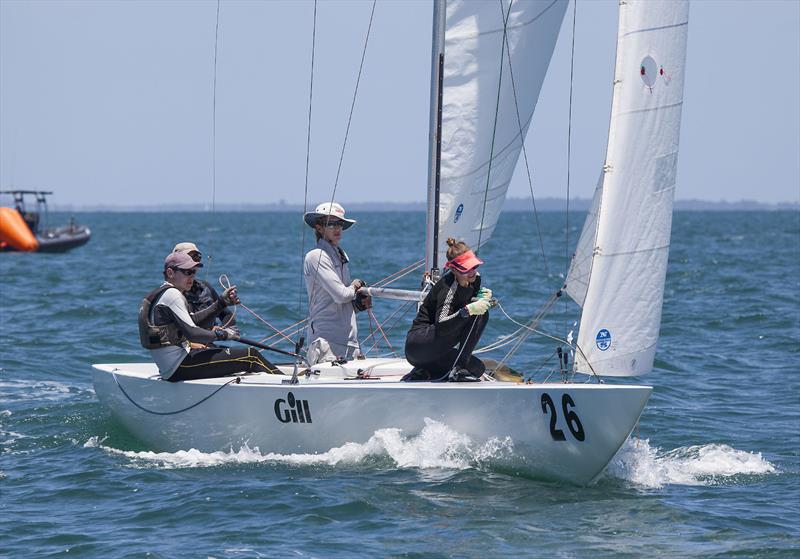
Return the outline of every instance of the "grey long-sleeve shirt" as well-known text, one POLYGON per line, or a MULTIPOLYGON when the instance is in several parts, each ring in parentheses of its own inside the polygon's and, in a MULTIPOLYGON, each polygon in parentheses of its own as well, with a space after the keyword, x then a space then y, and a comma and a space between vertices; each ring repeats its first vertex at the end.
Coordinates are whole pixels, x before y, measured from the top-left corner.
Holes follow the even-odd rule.
POLYGON ((309 300, 309 343, 321 337, 327 340, 336 356, 346 356, 348 347, 358 348, 357 329, 357 321, 352 303, 356 294, 356 289, 350 286, 351 280, 346 253, 340 248, 335 247, 324 239, 320 239, 316 247, 306 254, 304 262, 304 274, 309 300))

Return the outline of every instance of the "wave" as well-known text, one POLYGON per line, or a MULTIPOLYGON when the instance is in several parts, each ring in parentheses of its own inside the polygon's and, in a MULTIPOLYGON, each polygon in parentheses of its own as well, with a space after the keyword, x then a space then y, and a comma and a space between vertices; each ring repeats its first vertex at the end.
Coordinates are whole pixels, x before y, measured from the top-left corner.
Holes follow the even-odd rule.
MULTIPOLYGON (((514 461, 514 446, 511 438, 495 439, 479 444, 445 424, 426 418, 423 430, 417 436, 405 436, 399 428, 378 429, 366 443, 348 443, 318 454, 302 453, 292 454, 262 453, 258 447, 243 446, 225 451, 205 452, 195 449, 166 452, 120 450, 103 444, 105 440, 92 436, 83 447, 95 447, 130 460, 130 467, 170 469, 215 467, 233 464, 280 464, 292 466, 323 466, 346 467, 380 464, 392 468, 455 470, 482 469, 493 470, 493 466, 514 461)), ((667 452, 651 447, 648 440, 629 439, 613 459, 600 479, 617 479, 648 488, 657 488, 666 485, 713 485, 731 481, 735 476, 773 474, 778 470, 758 453, 737 450, 725 444, 714 444, 683 447, 667 452)))
POLYGON ((352 466, 371 461, 385 459, 390 461, 393 467, 405 468, 462 470, 478 467, 485 463, 511 456, 513 452, 513 444, 510 438, 490 440, 481 444, 476 444, 467 436, 459 433, 442 423, 426 418, 426 424, 418 436, 405 437, 400 429, 389 428, 376 431, 366 443, 348 443, 319 454, 297 454, 261 453, 258 447, 251 448, 246 444, 237 450, 204 452, 194 449, 171 452, 131 451, 120 450, 103 445, 104 440, 94 436, 85 443, 84 447, 97 447, 111 453, 131 459, 131 467, 157 467, 167 469, 212 467, 230 464, 270 463, 300 466, 318 465, 337 466, 352 466))
POLYGON ((0 383, 0 403, 5 404, 22 401, 61 401, 79 395, 94 394, 93 389, 86 385, 75 385, 56 381, 36 380, 5 380, 0 383))
POLYGON ((738 450, 724 444, 693 445, 664 452, 660 449, 651 447, 648 439, 629 439, 608 466, 605 475, 650 488, 656 488, 671 484, 682 485, 714 485, 732 481, 735 476, 750 475, 759 475, 776 473, 777 469, 759 453, 738 450))

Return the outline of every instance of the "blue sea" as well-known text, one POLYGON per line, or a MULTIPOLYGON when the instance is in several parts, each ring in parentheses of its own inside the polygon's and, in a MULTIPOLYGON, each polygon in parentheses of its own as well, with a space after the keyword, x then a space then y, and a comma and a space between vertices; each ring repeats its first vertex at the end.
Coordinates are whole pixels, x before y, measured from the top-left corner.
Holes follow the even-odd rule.
MULTIPOLYGON (((162 259, 178 241, 196 241, 207 259, 203 274, 214 283, 226 273, 253 314, 240 307, 237 317, 246 336, 263 340, 272 332, 255 314, 281 329, 305 317, 300 261, 311 241, 295 213, 86 213, 75 216, 94 230, 90 244, 64 254, 0 253, 0 557, 645 557, 799 557, 800 545, 800 212, 679 212, 675 214, 660 342, 654 371, 639 381, 655 388, 634 434, 599 478, 585 488, 495 469, 490 455, 459 433, 458 425, 432 424, 419 434, 381 432, 320 455, 277 455, 247 446, 209 454, 188 448, 176 453, 156 453, 125 431, 96 399, 91 382, 91 363, 147 361, 137 337, 136 312, 142 296, 160 283, 162 259)), ((494 290, 508 316, 525 323, 562 283, 566 264, 581 228, 582 214, 540 213, 538 226, 530 213, 507 213, 481 254, 483 283, 494 290)), ((350 255, 353 275, 374 283, 422 257, 423 213, 372 213, 360 215, 341 243, 350 255)), ((556 341, 532 336, 510 361, 517 370, 547 375, 556 341)), ((540 328, 561 338, 574 328, 577 306, 561 300, 540 328)), ((380 356, 400 347, 412 316, 402 316, 372 353, 380 356)), ((493 342, 517 329, 502 313, 494 311, 483 341, 493 342)), ((385 322, 396 307, 385 301, 376 303, 375 316, 385 322)), ((415 288, 420 278, 416 271, 392 285, 415 288)), ((374 326, 362 315, 359 329, 364 339, 374 326)), ((69 216, 54 214, 50 223, 66 222, 69 216)))

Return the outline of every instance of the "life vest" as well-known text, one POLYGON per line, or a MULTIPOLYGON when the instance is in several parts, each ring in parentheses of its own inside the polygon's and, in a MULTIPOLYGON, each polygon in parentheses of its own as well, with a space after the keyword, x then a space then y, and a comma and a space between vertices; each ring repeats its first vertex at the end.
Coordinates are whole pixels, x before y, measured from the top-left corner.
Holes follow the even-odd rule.
POLYGON ((172 285, 167 284, 159 287, 148 293, 142 301, 139 309, 138 322, 140 341, 141 345, 147 349, 155 349, 171 345, 181 345, 186 339, 181 332, 177 325, 173 323, 165 325, 154 325, 150 320, 150 314, 153 303, 168 289, 172 288, 172 285))

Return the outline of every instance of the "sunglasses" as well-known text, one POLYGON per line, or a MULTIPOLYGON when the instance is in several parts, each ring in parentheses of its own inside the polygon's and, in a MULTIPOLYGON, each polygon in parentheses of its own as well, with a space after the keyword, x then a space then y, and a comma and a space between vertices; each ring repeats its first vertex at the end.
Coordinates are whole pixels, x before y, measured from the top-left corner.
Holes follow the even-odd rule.
POLYGON ((324 224, 325 227, 330 228, 343 228, 344 226, 344 222, 340 221, 335 221, 337 222, 328 222, 324 224))
POLYGON ((453 266, 452 269, 458 272, 463 275, 468 276, 474 275, 478 270, 479 266, 476 266, 467 270, 462 269, 456 266, 453 266))
POLYGON ((197 268, 194 268, 187 270, 182 269, 174 267, 172 269, 183 274, 187 276, 192 276, 196 274, 197 272, 197 268))

